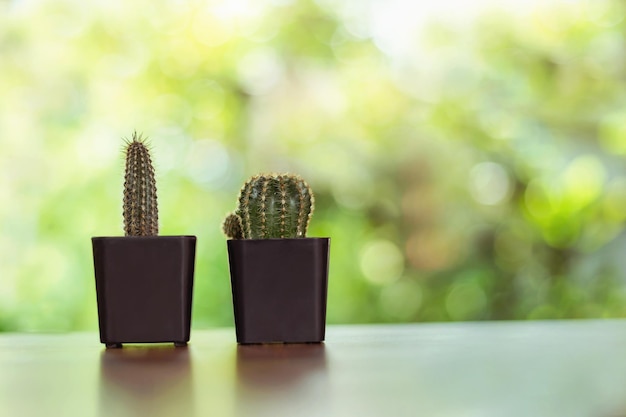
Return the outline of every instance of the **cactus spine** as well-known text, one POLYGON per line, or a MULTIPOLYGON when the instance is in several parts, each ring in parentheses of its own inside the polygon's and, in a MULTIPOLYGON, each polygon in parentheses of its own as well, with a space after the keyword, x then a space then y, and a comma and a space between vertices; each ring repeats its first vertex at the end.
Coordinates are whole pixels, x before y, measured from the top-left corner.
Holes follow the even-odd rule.
POLYGON ((224 231, 227 236, 234 239, 239 238, 225 230, 227 222, 235 222, 235 220, 228 220, 233 216, 237 216, 241 226, 241 236, 246 239, 289 238, 302 238, 306 236, 307 229, 314 209, 314 195, 308 184, 299 176, 287 174, 262 174, 253 177, 245 183, 240 192, 237 209, 235 213, 228 216, 224 224, 224 231))
POLYGON ((155 178, 151 158, 143 137, 134 132, 131 140, 127 142, 125 153, 126 159, 123 205, 124 228, 126 236, 158 236, 158 210, 155 178))

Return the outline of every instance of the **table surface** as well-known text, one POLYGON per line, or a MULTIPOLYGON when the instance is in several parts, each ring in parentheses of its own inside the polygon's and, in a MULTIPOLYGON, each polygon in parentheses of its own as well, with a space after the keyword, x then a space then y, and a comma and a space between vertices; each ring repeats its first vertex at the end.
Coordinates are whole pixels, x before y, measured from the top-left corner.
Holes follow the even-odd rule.
POLYGON ((591 320, 587 321, 504 322, 436 324, 328 326, 325 344, 237 346, 233 329, 195 330, 188 348, 175 348, 171 345, 126 346, 122 349, 105 350, 94 333, 50 334, 0 334, 0 416, 272 416, 422 416, 475 417, 492 416, 515 417, 626 417, 626 320, 591 320))

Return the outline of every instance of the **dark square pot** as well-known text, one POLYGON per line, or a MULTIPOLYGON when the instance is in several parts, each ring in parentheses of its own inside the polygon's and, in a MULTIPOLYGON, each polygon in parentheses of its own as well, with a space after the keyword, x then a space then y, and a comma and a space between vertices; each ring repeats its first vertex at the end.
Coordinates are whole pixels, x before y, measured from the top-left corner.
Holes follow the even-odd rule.
POLYGON ((286 343, 309 342, 320 342, 324 340, 325 328, 330 238, 301 238, 291 239, 228 240, 228 249, 237 343, 263 343, 282 342, 286 343))
POLYGON ((144 343, 173 342, 180 346, 189 341, 190 331, 196 236, 155 236, 153 237, 96 237, 92 238, 100 336, 101 342, 111 346, 119 346, 123 343, 144 343))

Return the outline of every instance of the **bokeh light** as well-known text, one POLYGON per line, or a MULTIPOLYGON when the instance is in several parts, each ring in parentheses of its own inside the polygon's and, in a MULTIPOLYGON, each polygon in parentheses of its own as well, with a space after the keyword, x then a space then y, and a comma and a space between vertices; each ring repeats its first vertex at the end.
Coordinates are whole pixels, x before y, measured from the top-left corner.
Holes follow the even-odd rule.
POLYGON ((309 236, 331 236, 328 323, 400 322, 454 320, 534 319, 626 316, 626 131, 624 93, 626 8, 620 0, 585 1, 449 0, 426 2, 367 0, 216 0, 208 2, 98 0, 87 4, 74 0, 14 0, 0 4, 0 331, 96 330, 97 320, 90 237, 121 235, 122 139, 136 130, 150 137, 157 176, 162 234, 198 235, 193 327, 233 325, 226 244, 219 227, 225 214, 233 210, 239 188, 247 177, 262 171, 297 172, 311 184, 316 194, 316 208, 309 236))

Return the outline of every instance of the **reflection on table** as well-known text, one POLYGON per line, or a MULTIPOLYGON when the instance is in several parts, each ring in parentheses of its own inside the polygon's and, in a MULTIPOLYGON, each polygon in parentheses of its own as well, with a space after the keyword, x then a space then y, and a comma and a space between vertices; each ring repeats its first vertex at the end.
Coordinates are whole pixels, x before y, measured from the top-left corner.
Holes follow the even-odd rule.
POLYGON ((157 416, 352 416, 410 416, 615 417, 626 416, 626 320, 602 321, 587 321, 482 323, 361 326, 329 326, 326 344, 284 344, 237 346, 232 329, 219 329, 193 332, 189 348, 175 348, 172 344, 130 346, 106 351, 95 334, 42 335, 0 334, 0 416, 157 416))

